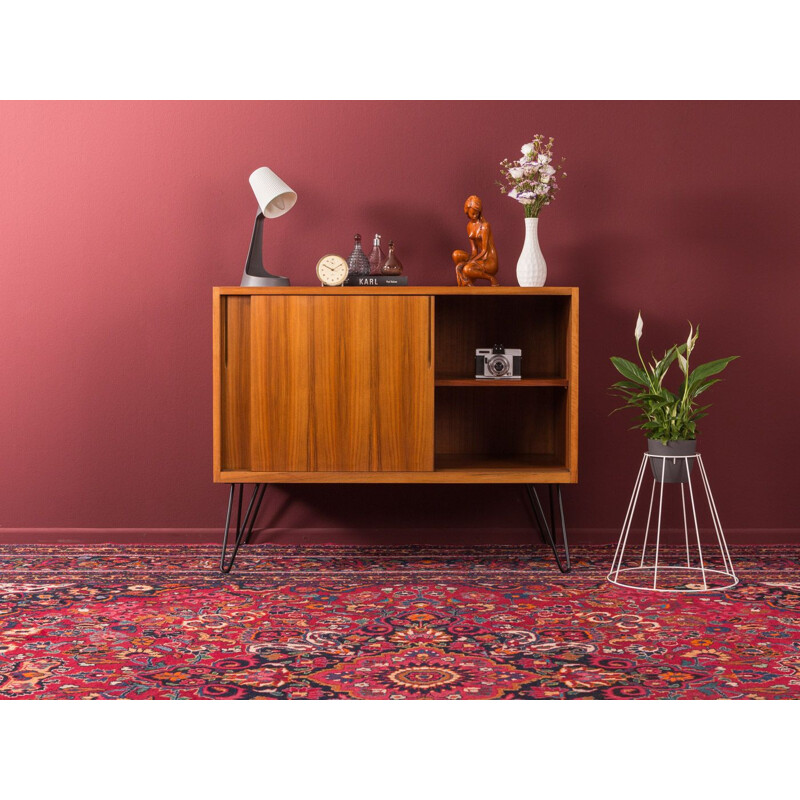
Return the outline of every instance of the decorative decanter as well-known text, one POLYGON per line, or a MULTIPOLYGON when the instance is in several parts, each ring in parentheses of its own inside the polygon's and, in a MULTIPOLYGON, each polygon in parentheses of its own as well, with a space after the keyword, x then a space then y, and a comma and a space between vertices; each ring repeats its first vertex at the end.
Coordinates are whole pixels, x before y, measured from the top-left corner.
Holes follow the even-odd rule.
POLYGON ((390 276, 396 276, 402 274, 403 267, 396 255, 394 249, 394 242, 390 240, 388 255, 381 267, 380 274, 390 276))
POLYGON ((370 263, 361 247, 361 235, 357 233, 354 237, 354 248, 348 259, 348 276, 368 276, 370 273, 370 263))
POLYGON ((380 245, 381 235, 375 233, 372 252, 369 257, 370 271, 370 275, 381 275, 381 269, 386 257, 380 245))

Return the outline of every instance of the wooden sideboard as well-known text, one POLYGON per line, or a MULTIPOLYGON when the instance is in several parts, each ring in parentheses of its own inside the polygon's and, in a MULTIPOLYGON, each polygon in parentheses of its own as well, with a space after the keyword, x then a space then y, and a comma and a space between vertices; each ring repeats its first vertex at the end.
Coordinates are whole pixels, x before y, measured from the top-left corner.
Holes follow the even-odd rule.
MULTIPOLYGON (((267 289, 215 287, 213 297, 213 480, 232 484, 225 543, 230 522, 234 486, 238 486, 240 518, 242 484, 256 484, 244 523, 252 527, 260 500, 258 489, 270 483, 475 483, 570 484, 578 481, 578 288, 537 288, 379 287, 337 288, 287 287, 267 289), (475 350, 497 344, 522 350, 522 377, 518 381, 475 379, 475 350)), ((248 537, 237 522, 237 541, 248 537)))

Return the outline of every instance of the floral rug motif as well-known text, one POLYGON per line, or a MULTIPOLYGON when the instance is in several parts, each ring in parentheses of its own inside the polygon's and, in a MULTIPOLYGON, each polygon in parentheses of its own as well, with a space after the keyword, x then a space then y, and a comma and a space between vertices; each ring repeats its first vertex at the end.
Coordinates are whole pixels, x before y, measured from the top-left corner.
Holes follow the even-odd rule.
POLYGON ((684 595, 640 592, 611 585, 605 578, 614 550, 608 546, 574 547, 573 572, 561 575, 543 545, 530 546, 439 547, 429 546, 249 546, 241 552, 231 575, 218 573, 219 548, 207 545, 0 546, 0 699, 130 698, 387 699, 800 698, 800 546, 735 547, 730 551, 741 584, 726 591, 684 595))

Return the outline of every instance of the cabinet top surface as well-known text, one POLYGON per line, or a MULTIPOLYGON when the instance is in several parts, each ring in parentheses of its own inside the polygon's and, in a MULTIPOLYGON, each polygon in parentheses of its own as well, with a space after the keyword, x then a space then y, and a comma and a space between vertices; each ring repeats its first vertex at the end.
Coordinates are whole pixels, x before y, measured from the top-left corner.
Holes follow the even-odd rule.
POLYGON ((242 287, 214 287, 214 295, 379 295, 452 295, 475 296, 520 295, 544 296, 549 295, 575 295, 579 292, 577 287, 474 287, 440 286, 372 287, 343 287, 297 286, 266 288, 242 287))

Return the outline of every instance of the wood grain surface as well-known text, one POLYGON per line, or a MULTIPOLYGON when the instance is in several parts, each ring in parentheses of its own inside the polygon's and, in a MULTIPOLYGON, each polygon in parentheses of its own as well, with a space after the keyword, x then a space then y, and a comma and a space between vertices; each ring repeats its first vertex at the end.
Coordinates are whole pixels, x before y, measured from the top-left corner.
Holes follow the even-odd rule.
MULTIPOLYGON (((313 343, 311 331, 314 297, 290 295, 286 296, 252 296, 250 303, 250 468, 254 470, 306 471, 315 469, 310 447, 312 406, 311 401, 311 370, 313 343)), ((229 405, 226 411, 235 415, 238 409, 229 405)))
POLYGON ((308 332, 311 338, 312 361, 309 365, 313 378, 312 394, 308 412, 311 418, 312 440, 310 444, 313 469, 324 471, 368 471, 375 468, 372 416, 374 399, 374 364, 373 297, 338 297, 314 297, 312 326, 308 332))
POLYGON ((215 361, 218 370, 215 419, 218 429, 219 470, 247 469, 259 472, 368 471, 433 470, 433 372, 429 297, 370 296, 354 297, 284 294, 221 297, 218 304, 219 330, 215 361))
POLYGON ((214 290, 214 480, 222 482, 474 483, 576 483, 578 473, 578 290, 574 288, 340 287, 292 287, 269 289, 227 287, 214 290), (522 349, 523 380, 514 382, 474 380, 474 350, 497 343, 522 349))

